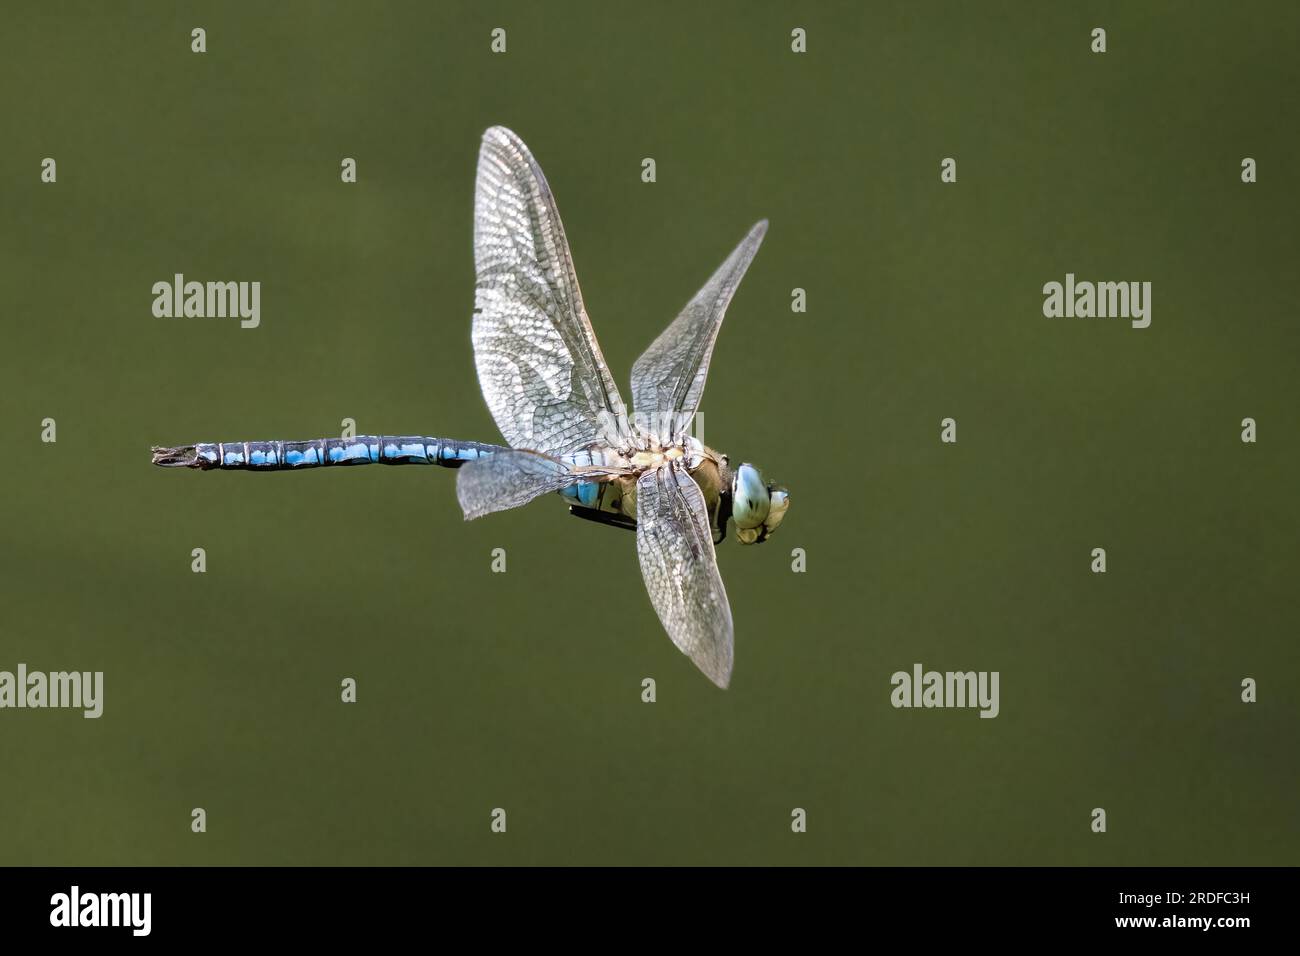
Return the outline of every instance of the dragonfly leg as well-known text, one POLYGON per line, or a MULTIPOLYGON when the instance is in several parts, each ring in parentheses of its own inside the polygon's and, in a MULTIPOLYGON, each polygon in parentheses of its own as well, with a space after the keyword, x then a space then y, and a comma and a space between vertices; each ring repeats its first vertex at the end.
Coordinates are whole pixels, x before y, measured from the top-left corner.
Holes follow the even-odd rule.
POLYGON ((569 513, 577 517, 603 524, 634 531, 637 526, 635 520, 621 514, 601 511, 594 509, 577 506, 570 506, 569 513))
MULTIPOLYGON (((572 515, 587 520, 627 530, 635 531, 637 526, 636 521, 621 514, 612 513, 584 507, 571 505, 568 512, 572 515)), ((713 526, 713 542, 715 546, 720 544, 725 540, 727 533, 725 522, 721 527, 713 526)))

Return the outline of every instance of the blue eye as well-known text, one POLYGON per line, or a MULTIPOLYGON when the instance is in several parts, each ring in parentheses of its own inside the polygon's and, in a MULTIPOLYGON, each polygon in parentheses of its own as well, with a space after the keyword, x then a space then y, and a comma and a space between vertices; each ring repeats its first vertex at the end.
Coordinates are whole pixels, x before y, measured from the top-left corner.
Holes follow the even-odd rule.
POLYGON ((789 506, 789 496, 787 490, 778 487, 770 490, 770 506, 769 513, 764 523, 765 533, 769 535, 776 530, 782 521, 789 506))
POLYGON ((746 530, 760 527, 767 518, 770 507, 770 499, 768 491, 758 470, 749 464, 741 464, 736 472, 733 481, 733 497, 732 516, 738 529, 746 530))

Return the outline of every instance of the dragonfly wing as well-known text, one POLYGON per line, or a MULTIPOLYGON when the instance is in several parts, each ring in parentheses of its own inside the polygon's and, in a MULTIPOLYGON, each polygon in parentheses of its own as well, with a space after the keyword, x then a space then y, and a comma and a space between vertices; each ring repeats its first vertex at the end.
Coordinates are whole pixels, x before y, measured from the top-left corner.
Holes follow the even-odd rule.
POLYGON ((583 304, 571 256, 555 202, 542 171, 525 144, 511 131, 500 126, 488 129, 483 136, 477 171, 474 237, 477 284, 472 337, 479 380, 485 400, 504 438, 512 447, 561 452, 610 438, 609 426, 626 419, 625 407, 602 355, 583 304))
POLYGON ((519 507, 544 494, 557 491, 581 481, 622 474, 623 470, 595 466, 571 467, 558 458, 528 450, 504 450, 465 464, 457 471, 457 496, 466 520, 471 520, 493 512, 519 507))
POLYGON ((703 492, 683 467, 676 462, 642 474, 637 483, 637 548, 643 578, 653 606, 673 643, 715 684, 726 689, 731 676, 733 660, 733 623, 727 595, 718 569, 703 492))
POLYGON ((632 397, 639 424, 648 428, 664 445, 671 444, 687 429, 699 406, 709 367, 712 350, 727 307, 766 233, 767 220, 758 222, 677 317, 638 359, 632 371, 632 397))

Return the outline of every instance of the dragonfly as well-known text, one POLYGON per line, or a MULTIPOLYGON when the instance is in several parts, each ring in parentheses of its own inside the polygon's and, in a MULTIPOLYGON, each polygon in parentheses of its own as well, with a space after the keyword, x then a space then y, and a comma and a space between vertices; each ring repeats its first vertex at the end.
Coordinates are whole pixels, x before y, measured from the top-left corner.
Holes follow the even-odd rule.
POLYGON ((715 685, 726 689, 733 671, 735 625, 714 550, 731 528, 741 544, 762 543, 779 527, 790 505, 788 489, 767 482, 758 468, 708 447, 692 433, 723 316, 767 231, 766 219, 757 223, 677 316, 634 363, 631 376, 632 413, 625 404, 603 356, 586 310, 556 202, 541 168, 524 142, 511 130, 495 125, 482 136, 476 176, 473 241, 477 279, 471 337, 479 385, 505 445, 423 436, 366 435, 298 441, 235 441, 152 448, 154 465, 204 470, 289 471, 329 466, 422 464, 457 469, 456 494, 466 520, 516 508, 546 494, 558 493, 575 516, 634 532, 640 568, 649 599, 670 639, 715 685))

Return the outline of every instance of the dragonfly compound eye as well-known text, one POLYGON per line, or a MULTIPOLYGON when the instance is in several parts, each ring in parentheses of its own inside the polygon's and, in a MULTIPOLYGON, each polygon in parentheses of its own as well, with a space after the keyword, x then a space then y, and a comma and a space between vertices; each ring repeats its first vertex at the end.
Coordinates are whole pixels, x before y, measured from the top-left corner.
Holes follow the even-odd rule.
POLYGON ((764 523, 763 534, 764 538, 774 532, 783 519, 789 506, 789 496, 786 489, 778 487, 770 489, 770 506, 768 515, 764 523))
POLYGON ((767 487, 757 469, 746 463, 739 466, 734 475, 732 488, 733 494, 732 517, 739 532, 756 529, 761 526, 768 517, 770 506, 770 498, 767 487))

